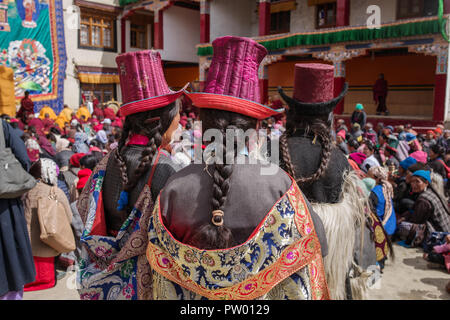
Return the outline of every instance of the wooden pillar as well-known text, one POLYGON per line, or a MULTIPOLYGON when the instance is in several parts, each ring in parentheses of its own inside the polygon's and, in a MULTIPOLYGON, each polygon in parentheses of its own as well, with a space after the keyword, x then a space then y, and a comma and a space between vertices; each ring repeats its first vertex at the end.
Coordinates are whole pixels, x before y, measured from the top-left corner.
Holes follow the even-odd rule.
POLYGON ((260 90, 261 104, 267 104, 268 102, 269 83, 268 76, 268 65, 262 64, 261 63, 258 74, 259 80, 260 90))
POLYGON ((163 21, 163 10, 156 10, 154 13, 154 49, 163 49, 164 47, 164 42, 163 21))
POLYGON ((210 4, 208 0, 201 0, 200 5, 200 43, 209 43, 210 41, 210 4))
MULTIPOLYGON (((345 76, 346 78, 345 69, 345 63, 344 61, 334 62, 335 71, 334 86, 334 97, 337 97, 342 91, 346 81, 345 76)), ((337 115, 343 114, 344 110, 344 102, 345 98, 343 98, 336 107, 334 111, 334 114, 339 114, 337 115)))
POLYGON ((259 0, 259 36, 264 36, 269 34, 270 32, 270 24, 271 13, 270 8, 271 10, 271 5, 270 0, 259 0))
POLYGON ((121 18, 120 23, 121 21, 121 53, 125 53, 126 51, 126 38, 127 40, 126 33, 126 23, 127 19, 125 18, 121 18))
POLYGON ((121 34, 121 53, 125 53, 126 51, 126 42, 129 37, 127 37, 126 27, 126 23, 130 16, 131 17, 134 13, 134 11, 132 10, 124 14, 120 20, 121 34))
POLYGON ((437 66, 435 80, 434 96, 433 117, 433 121, 444 121, 445 117, 445 109, 447 84, 448 62, 448 54, 446 51, 442 51, 437 57, 437 66))
POLYGON ((338 27, 349 26, 350 10, 350 0, 337 0, 336 13, 337 17, 336 18, 336 26, 338 27))

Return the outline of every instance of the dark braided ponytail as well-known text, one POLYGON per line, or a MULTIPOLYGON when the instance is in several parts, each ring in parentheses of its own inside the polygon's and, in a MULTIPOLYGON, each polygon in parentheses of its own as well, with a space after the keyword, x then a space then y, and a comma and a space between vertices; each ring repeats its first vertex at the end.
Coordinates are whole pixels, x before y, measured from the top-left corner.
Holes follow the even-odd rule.
POLYGON ((330 132, 330 128, 332 121, 328 118, 312 117, 297 115, 294 108, 290 108, 287 116, 286 131, 280 138, 281 167, 290 175, 295 179, 298 184, 312 183, 320 179, 324 174, 330 162, 333 144, 330 132), (320 143, 322 147, 321 156, 321 162, 316 172, 308 177, 299 177, 296 175, 294 166, 291 160, 287 138, 297 132, 300 132, 312 138, 314 143, 320 143))
MULTIPOLYGON (((129 193, 134 189, 142 176, 147 173, 151 167, 153 159, 162 143, 162 137, 168 129, 179 112, 179 103, 175 102, 165 107, 154 110, 148 111, 127 116, 123 128, 122 134, 115 152, 115 156, 120 168, 123 187, 123 191, 129 193), (140 134, 150 138, 145 148, 142 152, 139 165, 132 175, 128 177, 126 161, 123 156, 126 143, 131 134, 140 134)), ((126 210, 130 209, 128 204, 121 209, 126 210)))
MULTIPOLYGON (((233 236, 231 230, 224 225, 224 218, 225 214, 224 210, 227 197, 230 187, 230 181, 233 171, 233 165, 222 161, 222 163, 214 163, 212 176, 213 182, 213 193, 211 201, 212 215, 210 223, 203 225, 188 243, 198 248, 207 250, 228 248, 234 245, 233 236)), ((225 160, 227 159, 227 154, 226 141, 226 135, 227 129, 241 129, 245 131, 256 126, 256 120, 246 116, 228 111, 205 109, 200 109, 200 118, 202 122, 203 131, 210 129, 218 129, 222 133, 223 141, 215 141, 216 145, 215 154, 222 154, 225 160)), ((233 156, 237 157, 237 142, 235 138, 234 144, 234 148, 228 152, 233 152, 233 156)))

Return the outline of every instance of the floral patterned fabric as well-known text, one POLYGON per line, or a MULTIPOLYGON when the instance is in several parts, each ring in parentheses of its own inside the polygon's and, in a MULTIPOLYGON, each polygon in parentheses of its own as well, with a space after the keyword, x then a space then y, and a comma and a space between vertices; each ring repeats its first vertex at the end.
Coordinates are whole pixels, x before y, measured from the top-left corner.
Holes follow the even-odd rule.
POLYGON ((274 206, 266 216, 250 238, 243 244, 229 249, 217 250, 201 250, 182 243, 176 240, 165 227, 162 221, 158 199, 149 222, 147 257, 152 270, 153 286, 153 299, 179 299, 183 300, 210 299, 274 299, 278 300, 297 299, 307 300, 318 299, 329 299, 329 294, 325 278, 320 245, 312 220, 299 188, 293 180, 291 188, 274 206))
POLYGON ((108 236, 104 222, 104 215, 102 203, 102 185, 109 156, 106 156, 96 168, 88 183, 80 197, 78 206, 85 228, 81 237, 82 249, 77 277, 78 291, 82 300, 126 300, 151 299, 151 278, 150 269, 145 257, 145 251, 147 243, 147 227, 153 206, 150 188, 146 184, 131 213, 120 229, 116 237, 108 236))

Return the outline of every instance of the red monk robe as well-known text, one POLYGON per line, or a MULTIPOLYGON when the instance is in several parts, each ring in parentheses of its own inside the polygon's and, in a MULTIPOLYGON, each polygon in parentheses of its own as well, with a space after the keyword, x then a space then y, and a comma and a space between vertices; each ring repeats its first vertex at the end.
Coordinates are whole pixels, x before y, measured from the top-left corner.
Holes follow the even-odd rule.
POLYGON ((26 123, 30 114, 34 114, 34 102, 30 99, 28 94, 26 94, 24 98, 21 101, 21 106, 16 116, 22 120, 22 122, 26 123))

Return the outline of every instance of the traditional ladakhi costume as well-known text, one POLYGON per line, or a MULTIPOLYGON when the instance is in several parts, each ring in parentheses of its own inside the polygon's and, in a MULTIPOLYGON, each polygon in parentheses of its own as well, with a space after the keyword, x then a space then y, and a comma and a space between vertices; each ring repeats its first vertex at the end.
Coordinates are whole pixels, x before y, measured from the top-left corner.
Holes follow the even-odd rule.
MULTIPOLYGON (((131 132, 127 141, 104 157, 94 170, 78 201, 78 209, 85 228, 81 237, 82 248, 78 277, 79 291, 81 299, 105 299, 109 300, 132 299, 149 299, 151 295, 151 277, 149 265, 145 256, 148 241, 147 236, 147 227, 154 201, 168 179, 177 169, 169 154, 160 147, 152 159, 152 166, 139 180, 130 192, 124 192, 123 173, 130 179, 140 163, 140 159, 149 142, 149 137, 131 132), (126 163, 126 173, 122 172, 122 163, 126 163)), ((119 70, 122 93, 124 103, 119 111, 121 117, 172 107, 183 94, 184 90, 174 92, 169 89, 164 77, 160 54, 155 51, 144 51, 122 54, 116 58, 119 70)), ((155 117, 146 120, 152 121, 153 125, 160 123, 160 119, 155 117)))
MULTIPOLYGON (((326 246, 320 219, 314 219, 308 202, 295 182, 284 171, 277 167, 276 175, 261 175, 262 164, 233 164, 226 199, 220 210, 212 212, 213 180, 216 165, 191 164, 172 176, 158 198, 149 225, 147 257, 152 269, 153 299, 280 299, 328 299, 329 295, 323 267, 321 245, 326 246), (191 243, 200 227, 212 223, 221 225, 216 219, 224 214, 223 226, 231 230, 236 246, 219 249, 200 249, 191 243)), ((213 112, 218 109, 260 120, 281 113, 259 103, 258 67, 267 53, 265 48, 251 39, 228 36, 216 39, 213 43, 214 53, 204 92, 188 94, 195 106, 213 112)))
POLYGON ((328 254, 324 260, 330 294, 332 299, 363 299, 367 288, 366 281, 369 274, 363 270, 376 263, 375 248, 369 229, 365 228, 365 219, 370 215, 367 195, 363 193, 364 185, 355 172, 351 168, 345 156, 333 143, 331 135, 332 113, 334 109, 347 92, 348 84, 338 96, 334 98, 334 67, 322 64, 295 64, 294 97, 288 97, 280 87, 279 92, 288 105, 286 132, 280 139, 281 166, 296 179, 299 186, 311 203, 314 210, 320 217, 324 225, 328 242, 328 254))

